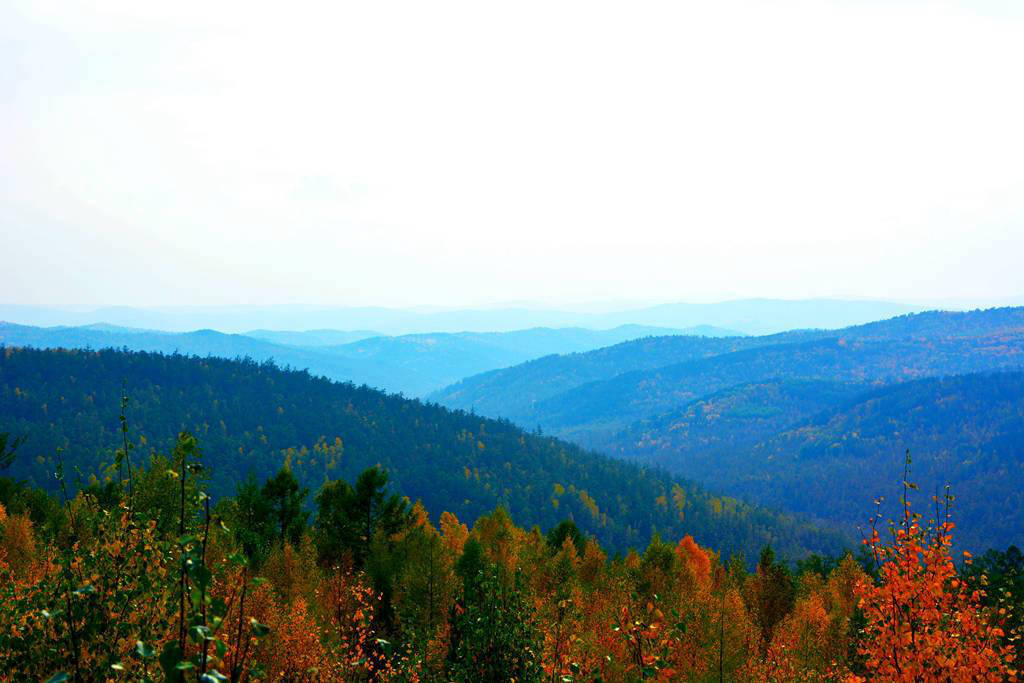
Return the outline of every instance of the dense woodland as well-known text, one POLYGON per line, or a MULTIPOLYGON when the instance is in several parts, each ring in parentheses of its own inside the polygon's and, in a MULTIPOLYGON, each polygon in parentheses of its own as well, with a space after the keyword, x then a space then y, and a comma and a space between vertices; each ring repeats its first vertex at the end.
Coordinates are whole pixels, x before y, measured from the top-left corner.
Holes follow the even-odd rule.
POLYGON ((711 681, 1018 680, 1016 655, 1024 616, 1024 559, 1018 549, 1024 383, 1019 309, 979 313, 973 327, 960 316, 924 315, 830 333, 797 332, 766 338, 648 338, 588 354, 547 358, 520 367, 527 388, 538 366, 562 364, 538 405, 567 432, 615 453, 719 484, 734 497, 717 495, 666 471, 612 459, 514 424, 259 362, 111 350, 0 349, 0 680, 323 681, 711 681), (740 501, 737 494, 801 513, 795 518, 740 501), (609 356, 637 367, 616 375, 609 356))
POLYGON ((1023 389, 1018 372, 1024 369, 1024 307, 956 313, 936 312, 914 314, 834 331, 791 332, 764 337, 707 340, 671 337, 643 339, 592 352, 551 357, 467 379, 436 395, 443 404, 509 418, 602 452, 661 467, 741 499, 777 507, 848 528, 860 523, 862 499, 887 498, 887 513, 894 514, 899 463, 909 447, 918 466, 922 485, 932 492, 948 484, 964 497, 960 542, 974 549, 1023 543, 1018 490, 1024 485, 1023 389), (989 503, 991 494, 1012 504, 1008 516, 994 510, 989 503))
MULTIPOLYGON (((285 467, 264 482, 248 479, 214 505, 205 493, 206 459, 194 436, 182 432, 172 452, 143 459, 125 438, 108 476, 60 502, 43 492, 0 479, 0 680, 393 681, 878 680, 1015 680, 1023 562, 1017 549, 985 554, 977 564, 965 553, 958 573, 950 553, 953 528, 947 498, 928 522, 912 509, 912 485, 905 486, 903 513, 890 529, 872 527, 860 559, 811 556, 793 568, 777 560, 769 546, 760 551, 753 573, 737 555, 728 561, 690 536, 652 539, 645 550, 610 559, 600 545, 567 520, 546 531, 521 529, 501 507, 468 526, 448 511, 433 520, 422 506, 390 492, 386 471, 373 466, 352 482, 333 480, 315 494, 315 517, 303 505, 310 494, 285 467)), ((4 441, 5 461, 21 446, 4 441)))
POLYGON ((971 550, 1021 543, 1024 521, 1024 372, 1006 372, 931 378, 866 389, 862 384, 790 380, 743 384, 692 402, 681 410, 638 423, 610 438, 605 445, 608 451, 659 464, 710 487, 835 524, 856 526, 863 518, 863 500, 884 496, 886 513, 895 515, 899 483, 893 475, 908 448, 912 454, 918 484, 930 494, 950 483, 958 497, 959 541, 971 550), (998 509, 990 503, 994 498, 1006 504, 998 509))
POLYGON ((0 353, 0 430, 28 437, 10 475, 56 493, 53 471, 63 461, 69 487, 102 479, 120 438, 119 407, 123 394, 129 398, 126 414, 129 431, 140 452, 169 451, 180 431, 187 430, 199 438, 210 464, 209 491, 214 498, 233 494, 237 483, 251 474, 262 480, 287 463, 302 485, 315 492, 328 480, 355 477, 361 470, 378 464, 386 468, 395 486, 435 516, 446 510, 470 521, 502 505, 519 524, 547 528, 568 517, 614 552, 644 546, 655 532, 671 538, 693 533, 723 552, 743 551, 748 557, 770 542, 782 557, 798 558, 810 551, 835 553, 848 545, 854 529, 841 533, 822 530, 794 518, 710 493, 693 483, 593 453, 550 437, 527 433, 510 424, 308 375, 254 362, 141 353, 7 349, 0 353))

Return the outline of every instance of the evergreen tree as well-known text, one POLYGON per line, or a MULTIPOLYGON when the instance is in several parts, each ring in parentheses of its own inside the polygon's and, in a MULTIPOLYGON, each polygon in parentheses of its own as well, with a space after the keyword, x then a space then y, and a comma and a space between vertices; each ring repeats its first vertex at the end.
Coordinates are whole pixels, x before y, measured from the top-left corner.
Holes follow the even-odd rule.
POLYGON ((309 513, 301 509, 309 490, 301 487, 289 468, 283 468, 264 484, 261 493, 269 507, 270 515, 277 527, 276 534, 282 547, 287 541, 297 546, 304 530, 309 513))
POLYGON ((752 593, 751 600, 755 621, 761 632, 762 639, 766 643, 770 642, 775 628, 793 609, 795 602, 795 587, 791 573, 784 564, 776 563, 774 552, 770 546, 766 546, 762 549, 758 564, 756 576, 751 581, 752 593))
POLYGON ((337 563, 348 553, 357 568, 362 568, 365 564, 375 537, 379 532, 386 538, 398 532, 409 522, 408 503, 396 494, 387 494, 387 473, 378 467, 365 469, 358 477, 354 488, 341 480, 328 483, 317 496, 318 513, 315 538, 321 562, 325 564, 337 563))
POLYGON ((548 532, 546 539, 552 554, 557 553, 562 547, 566 538, 571 539, 579 555, 583 555, 586 542, 586 539, 575 524, 570 518, 562 521, 548 532))
POLYGON ((264 495, 254 476, 250 474, 244 482, 239 485, 233 507, 230 513, 235 537, 253 566, 260 567, 278 536, 271 501, 264 495))

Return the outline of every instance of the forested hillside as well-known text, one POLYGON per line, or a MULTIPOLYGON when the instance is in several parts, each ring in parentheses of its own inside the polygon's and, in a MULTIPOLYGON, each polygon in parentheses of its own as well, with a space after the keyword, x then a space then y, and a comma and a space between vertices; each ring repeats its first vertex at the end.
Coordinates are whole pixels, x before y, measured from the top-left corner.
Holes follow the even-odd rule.
POLYGON ((656 530, 674 538, 684 533, 698 534, 723 551, 744 550, 748 556, 769 541, 785 556, 797 556, 809 549, 838 551, 846 534, 821 532, 788 517, 708 494, 699 486, 586 451, 556 439, 529 434, 512 425, 347 384, 341 384, 255 362, 113 351, 49 351, 7 348, 0 355, 0 431, 27 437, 11 472, 29 483, 53 489, 58 454, 63 458, 65 472, 100 476, 120 443, 119 407, 123 389, 128 394, 127 423, 131 438, 142 445, 135 457, 143 457, 151 449, 168 450, 182 429, 194 433, 205 455, 213 495, 232 494, 248 472, 266 478, 287 462, 302 482, 315 491, 328 479, 354 477, 360 470, 378 463, 387 469, 395 486, 436 515, 445 510, 471 521, 501 505, 521 524, 549 528, 568 517, 613 548, 642 547, 656 530))
POLYGON ((920 382, 914 380, 1024 369, 1024 307, 957 313, 929 311, 830 332, 811 331, 732 339, 656 338, 639 340, 583 354, 552 357, 464 380, 437 395, 444 404, 507 418, 600 451, 664 467, 727 493, 849 527, 864 518, 862 500, 889 494, 901 475, 902 452, 909 447, 920 465, 921 484, 933 487, 951 483, 964 504, 965 540, 983 547, 1019 542, 1024 518, 995 519, 985 490, 1009 491, 1024 482, 1019 470, 1024 439, 1013 420, 1019 420, 1021 397, 1012 398, 1016 374, 997 380, 979 376, 920 382), (871 398, 850 416, 843 413, 863 397, 891 391, 892 401, 871 398), (812 428, 808 420, 827 416, 835 422, 812 428))
POLYGON ((671 469, 688 466, 700 459, 711 471, 701 470, 701 476, 715 476, 718 458, 724 453, 738 453, 781 431, 822 412, 845 404, 850 400, 872 390, 870 384, 858 382, 836 382, 825 380, 769 380, 733 386, 697 399, 677 410, 639 421, 601 441, 610 452, 651 462, 659 462, 671 469))
POLYGON ((476 410, 488 415, 517 416, 528 415, 534 404, 588 383, 609 379, 627 372, 643 370, 721 355, 741 350, 792 341, 806 341, 828 336, 827 332, 799 331, 763 337, 735 337, 715 338, 699 336, 661 336, 642 338, 587 352, 547 356, 509 368, 491 371, 467 378, 432 394, 428 397, 450 407, 476 410))
MULTIPOLYGON (((882 362, 890 369, 875 371, 868 368, 866 376, 889 375, 905 348, 917 346, 919 356, 926 355, 928 341, 941 342, 953 355, 970 353, 975 345, 983 347, 992 360, 972 362, 954 358, 955 368, 943 369, 938 363, 940 373, 988 369, 986 362, 996 363, 995 367, 1021 365, 1019 339, 1024 336, 1024 307, 965 312, 930 312, 905 315, 877 322, 832 331, 816 330, 787 332, 768 336, 721 339, 682 337, 640 339, 589 352, 543 358, 516 366, 467 378, 430 396, 434 400, 451 407, 476 410, 486 415, 506 417, 522 424, 547 424, 551 410, 559 411, 557 396, 566 395, 569 402, 576 400, 567 393, 589 383, 611 380, 627 373, 638 373, 759 348, 833 339, 842 344, 852 340, 900 342, 882 362), (985 338, 977 344, 961 341, 970 338, 985 338), (538 407, 537 403, 554 398, 550 406, 538 407)), ((634 376, 639 382, 658 385, 654 391, 672 392, 673 370, 663 377, 657 373, 634 376)), ((805 371, 814 358, 807 358, 803 368, 797 367, 800 377, 838 378, 805 371)), ((592 396, 619 385, 595 385, 580 393, 592 396)), ((756 381, 765 375, 751 369, 739 382, 756 381)), ((758 355, 752 354, 737 360, 723 361, 726 365, 748 361, 758 362, 758 355)), ((783 377, 791 369, 780 367, 769 372, 769 377, 783 377)), ((885 346, 878 347, 884 357, 885 346)), ((550 427, 559 427, 555 419, 550 427)))
POLYGON ((863 500, 886 497, 885 509, 890 516, 896 514, 904 451, 909 448, 912 459, 911 479, 929 496, 949 484, 955 496, 959 537, 970 548, 1004 547, 1024 541, 1024 372, 1010 372, 923 379, 865 391, 851 384, 771 382, 734 388, 694 402, 680 411, 634 425, 606 442, 608 451, 658 465, 739 496, 849 527, 864 519, 863 500))
POLYGON ((1024 331, 1024 307, 1002 307, 961 312, 949 311, 929 311, 904 315, 845 328, 840 332, 845 337, 888 339, 912 338, 927 339, 1005 335, 1019 336, 1024 331))
POLYGON ((775 378, 889 383, 930 376, 967 373, 1002 368, 1018 368, 1024 364, 1024 334, 1016 337, 974 337, 920 341, 910 340, 859 341, 841 338, 766 347, 717 356, 713 358, 620 375, 608 380, 587 384, 536 404, 528 415, 511 417, 523 424, 540 424, 553 433, 580 438, 588 443, 597 443, 608 429, 620 428, 635 420, 669 411, 694 399, 735 385, 775 378))

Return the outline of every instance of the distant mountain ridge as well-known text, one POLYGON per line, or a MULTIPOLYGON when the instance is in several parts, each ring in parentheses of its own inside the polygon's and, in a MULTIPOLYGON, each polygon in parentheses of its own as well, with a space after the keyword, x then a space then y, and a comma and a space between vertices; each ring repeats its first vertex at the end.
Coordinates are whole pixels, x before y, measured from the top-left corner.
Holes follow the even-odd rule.
POLYGON ((278 363, 338 380, 349 381, 418 397, 469 375, 522 362, 532 358, 559 352, 587 350, 646 335, 694 332, 724 335, 732 332, 706 326, 685 330, 628 325, 609 330, 563 329, 538 328, 504 333, 446 333, 392 337, 362 337, 368 333, 319 330, 308 332, 281 332, 257 331, 254 336, 223 333, 208 329, 185 333, 175 333, 95 324, 79 327, 42 328, 0 322, 0 344, 46 348, 114 348, 230 358, 247 357, 259 361, 273 359, 278 363))
POLYGON ((923 312, 836 330, 800 330, 767 336, 719 339, 672 337, 635 340, 589 352, 545 358, 471 377, 429 395, 441 404, 557 430, 606 414, 621 420, 638 419, 642 414, 653 415, 706 393, 730 386, 775 376, 840 379, 831 372, 845 372, 850 379, 888 381, 932 374, 951 374, 1022 365, 1020 353, 1024 338, 1024 306, 968 312, 923 312), (901 353, 909 353, 912 364, 900 369, 901 353), (624 406, 646 404, 628 414, 621 413, 624 406), (832 365, 817 367, 815 363, 827 361, 832 365), (934 350, 922 341, 936 344, 934 350))
MULTIPOLYGON (((1024 366, 1024 335, 1013 338, 988 337, 930 340, 925 344, 907 340, 870 340, 825 339, 793 344, 783 344, 745 350, 704 359, 619 375, 610 379, 583 385, 536 404, 521 424, 542 424, 553 433, 569 436, 581 432, 622 427, 632 421, 664 412, 703 395, 747 382, 777 378, 812 380, 864 381, 890 383, 923 377, 1017 368, 1024 366)), ((597 446, 588 436, 583 442, 597 446)))
POLYGON ((291 330, 333 329, 338 330, 375 330, 384 335, 447 332, 496 332, 520 330, 538 327, 606 329, 632 324, 679 329, 705 325, 740 331, 745 334, 765 334, 800 328, 838 328, 920 310, 924 307, 880 301, 825 299, 793 300, 745 299, 704 304, 672 303, 607 311, 584 311, 521 307, 438 310, 407 310, 378 307, 274 306, 232 306, 136 308, 123 306, 88 309, 0 305, 0 319, 33 326, 80 325, 102 321, 121 326, 179 332, 201 328, 208 328, 240 333, 256 329, 291 330))
POLYGON ((334 346, 347 344, 382 335, 378 332, 366 330, 358 330, 350 331, 327 329, 297 331, 257 329, 244 332, 244 336, 265 340, 273 343, 291 346, 314 347, 334 346))

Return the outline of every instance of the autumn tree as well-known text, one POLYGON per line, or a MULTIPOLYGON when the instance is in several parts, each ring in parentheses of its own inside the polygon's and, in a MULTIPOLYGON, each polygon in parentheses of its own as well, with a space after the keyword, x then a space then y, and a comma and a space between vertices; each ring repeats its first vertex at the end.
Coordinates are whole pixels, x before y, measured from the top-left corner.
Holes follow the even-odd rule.
MULTIPOLYGON (((865 540, 877 564, 879 578, 877 582, 865 578, 857 583, 855 590, 866 619, 860 651, 870 676, 879 679, 906 681, 991 681, 1016 680, 1014 647, 1000 642, 1005 633, 999 622, 999 614, 983 607, 984 589, 969 588, 958 575, 951 555, 953 523, 950 518, 951 496, 947 493, 943 500, 935 499, 936 514, 927 521, 911 508, 910 493, 915 487, 904 476, 901 517, 889 526, 887 540, 883 540, 877 526, 879 514, 871 520, 871 533, 865 540)), ((970 562, 970 554, 964 551, 965 562, 970 562)))

